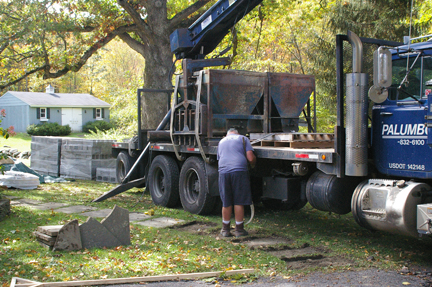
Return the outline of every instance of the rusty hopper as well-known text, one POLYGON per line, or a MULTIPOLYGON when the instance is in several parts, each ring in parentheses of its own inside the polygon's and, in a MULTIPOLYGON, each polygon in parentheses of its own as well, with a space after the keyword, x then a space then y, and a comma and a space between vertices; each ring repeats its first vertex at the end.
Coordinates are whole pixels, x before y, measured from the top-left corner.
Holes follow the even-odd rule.
POLYGON ((267 73, 233 70, 213 70, 209 69, 194 73, 197 78, 195 86, 186 85, 184 78, 180 76, 177 100, 175 104, 174 127, 176 134, 187 133, 195 129, 195 114, 197 99, 200 103, 200 135, 206 134, 208 138, 219 137, 224 134, 229 127, 236 127, 241 133, 294 132, 298 131, 298 118, 309 98, 315 89, 314 76, 280 73, 267 73))

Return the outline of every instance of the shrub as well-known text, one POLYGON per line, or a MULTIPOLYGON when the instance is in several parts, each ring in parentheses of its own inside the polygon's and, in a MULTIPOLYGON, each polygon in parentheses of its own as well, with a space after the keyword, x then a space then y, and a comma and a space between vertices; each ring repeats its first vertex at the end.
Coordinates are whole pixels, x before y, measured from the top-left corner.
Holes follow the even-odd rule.
POLYGON ((93 132, 97 132, 97 130, 104 132, 113 128, 113 124, 110 123, 105 121, 89 121, 91 122, 87 122, 83 127, 83 132, 88 133, 93 132))
POLYGON ((71 134, 71 129, 69 125, 62 126, 57 123, 44 123, 42 124, 35 125, 31 125, 27 128, 27 132, 29 135, 46 136, 65 136, 71 134))

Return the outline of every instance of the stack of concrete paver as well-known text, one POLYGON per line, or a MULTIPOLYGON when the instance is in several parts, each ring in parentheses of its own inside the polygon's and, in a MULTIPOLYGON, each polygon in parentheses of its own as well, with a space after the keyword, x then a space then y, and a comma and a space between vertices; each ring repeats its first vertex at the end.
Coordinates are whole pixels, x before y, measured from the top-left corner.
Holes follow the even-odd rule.
POLYGON ((32 155, 31 160, 31 168, 37 172, 42 174, 54 176, 59 176, 59 165, 61 146, 62 139, 57 137, 52 137, 32 136, 31 147, 31 151, 32 155))
POLYGON ((72 138, 62 138, 61 155, 61 160, 60 173, 66 177, 81 179, 96 179, 96 169, 99 167, 110 168, 115 167, 115 160, 111 154, 113 140, 92 140, 72 138))
POLYGON ((32 147, 31 168, 36 171, 42 174, 56 176, 61 176, 69 178, 84 179, 92 180, 96 178, 96 169, 101 167, 106 168, 115 168, 115 160, 111 155, 113 140, 93 140, 74 138, 46 137, 33 136, 31 145, 32 147))

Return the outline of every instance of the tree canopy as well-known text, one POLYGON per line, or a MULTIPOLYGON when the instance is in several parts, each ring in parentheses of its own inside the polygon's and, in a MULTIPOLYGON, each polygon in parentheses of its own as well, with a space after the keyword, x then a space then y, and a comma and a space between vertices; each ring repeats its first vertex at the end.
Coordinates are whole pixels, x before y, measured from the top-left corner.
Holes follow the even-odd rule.
MULTIPOLYGON (((95 93, 96 83, 103 72, 98 61, 99 54, 107 44, 117 37, 146 60, 143 70, 139 70, 141 81, 133 77, 134 87, 143 86, 151 88, 170 89, 172 84, 169 74, 173 60, 169 45, 169 36, 176 28, 188 26, 217 0, 52 0, 5 0, 0 2, 0 90, 16 86, 31 77, 33 83, 35 77, 47 79, 66 78, 79 73, 89 92, 95 93)), ((233 61, 230 68, 252 70, 312 74, 316 76, 318 93, 324 96, 321 101, 325 106, 331 109, 335 94, 334 57, 334 36, 339 33, 345 34, 348 29, 363 37, 402 41, 402 37, 410 32, 414 36, 431 33, 432 2, 428 1, 415 1, 411 11, 411 1, 399 0, 349 0, 345 1, 313 0, 297 1, 266 0, 240 21, 211 57, 230 45, 233 61)), ((166 95, 152 96, 143 99, 144 106, 155 107, 166 107, 166 95)), ((154 121, 147 128, 155 127, 165 112, 161 109, 150 108, 144 122, 154 121)), ((117 92, 112 92, 113 98, 122 94, 125 88, 117 81, 110 81, 120 88, 117 92)), ((123 74, 117 76, 124 81, 130 79, 123 74)), ((116 65, 105 61, 111 70, 116 65)), ((133 89, 130 94, 136 95, 133 89)))

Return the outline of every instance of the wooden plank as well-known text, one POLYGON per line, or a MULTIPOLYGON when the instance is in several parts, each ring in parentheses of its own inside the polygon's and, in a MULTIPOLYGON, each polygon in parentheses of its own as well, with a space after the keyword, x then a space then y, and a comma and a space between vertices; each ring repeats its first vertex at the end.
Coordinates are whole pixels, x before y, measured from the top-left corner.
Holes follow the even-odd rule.
POLYGON ((38 226, 38 227, 37 231, 44 234, 51 236, 57 236, 59 231, 63 226, 64 225, 53 225, 49 226, 38 226))
POLYGON ((218 276, 223 275, 229 276, 237 274, 248 274, 256 271, 253 269, 242 269, 238 270, 218 271, 214 272, 192 273, 188 274, 166 275, 158 276, 136 277, 124 278, 106 279, 86 280, 76 281, 54 282, 39 282, 29 283, 28 280, 18 283, 23 279, 14 277, 12 280, 16 280, 15 281, 14 287, 58 287, 81 286, 100 285, 121 284, 147 282, 164 281, 181 280, 201 278, 210 277, 214 277, 218 276))
POLYGON ((291 142, 291 148, 333 148, 334 146, 334 142, 311 142, 303 141, 305 142, 299 141, 295 141, 297 142, 291 142))
POLYGON ((275 141, 274 144, 275 147, 290 147, 291 142, 285 141, 275 141))
POLYGON ((274 146, 274 141, 261 141, 261 146, 274 146))
POLYGON ((48 235, 41 233, 37 231, 33 232, 33 234, 36 238, 38 240, 48 245, 54 245, 55 241, 56 241, 56 237, 52 237, 48 235))
POLYGON ((33 232, 33 235, 39 239, 40 239, 47 242, 55 242, 56 238, 56 237, 51 236, 41 233, 37 231, 33 232))

